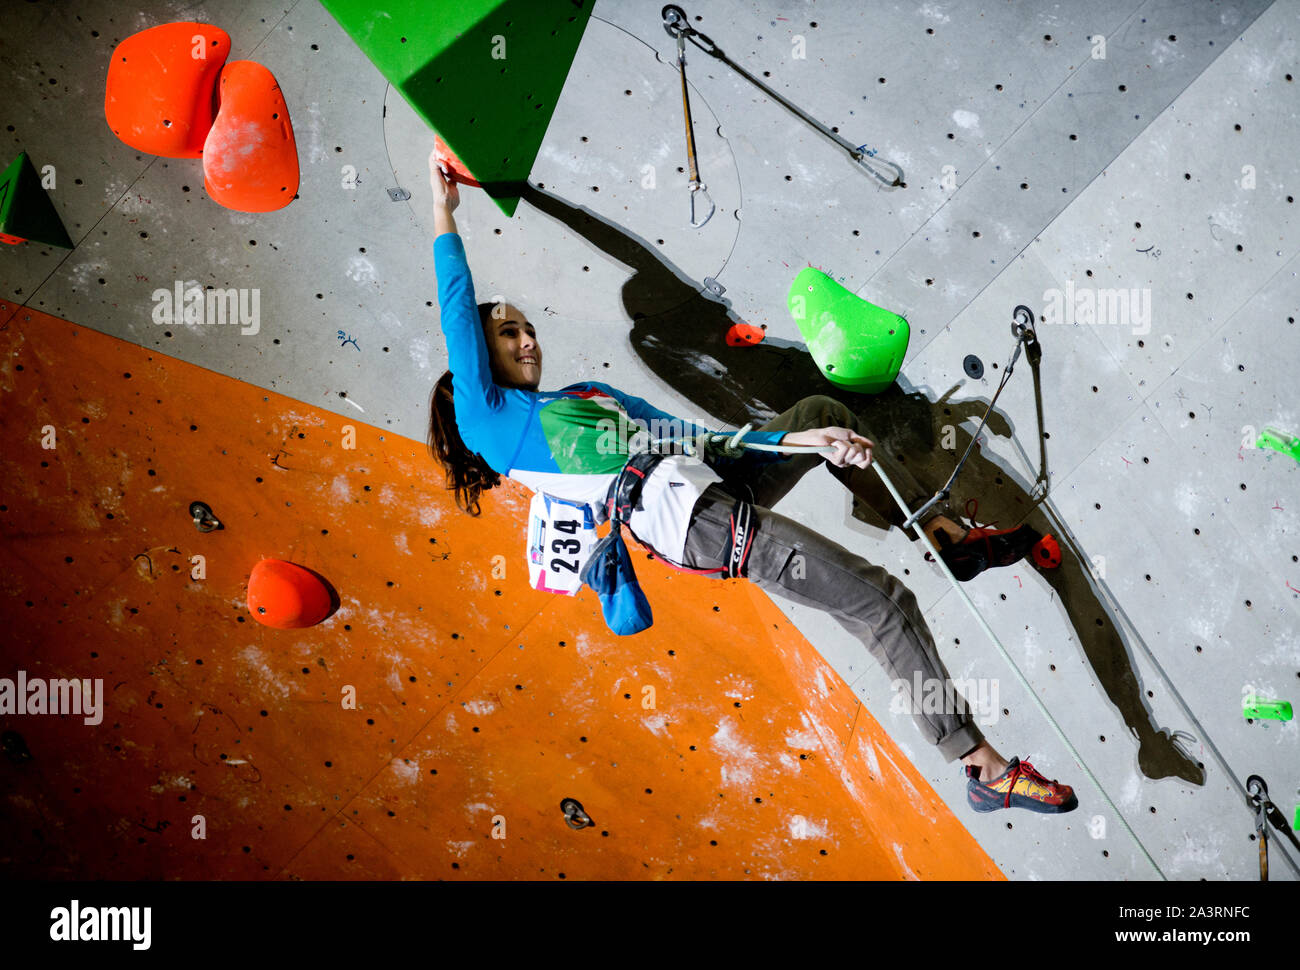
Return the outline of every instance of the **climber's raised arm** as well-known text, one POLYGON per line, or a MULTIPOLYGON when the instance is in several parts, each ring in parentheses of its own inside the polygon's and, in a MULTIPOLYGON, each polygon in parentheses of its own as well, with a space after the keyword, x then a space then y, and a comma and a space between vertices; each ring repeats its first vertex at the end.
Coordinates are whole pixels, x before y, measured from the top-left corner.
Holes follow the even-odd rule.
POLYGON ((501 407, 501 391, 493 382, 489 358, 463 243, 451 213, 459 203, 458 187, 440 172, 435 154, 430 154, 430 177, 434 192, 434 210, 436 233, 433 247, 437 280, 440 323, 445 338, 458 420, 468 425, 484 421, 501 407))
POLYGON ((434 206, 435 238, 445 233, 456 233, 457 229, 452 213, 460 202, 458 184, 454 181, 447 178, 441 173, 436 146, 429 155, 430 180, 433 193, 434 206))

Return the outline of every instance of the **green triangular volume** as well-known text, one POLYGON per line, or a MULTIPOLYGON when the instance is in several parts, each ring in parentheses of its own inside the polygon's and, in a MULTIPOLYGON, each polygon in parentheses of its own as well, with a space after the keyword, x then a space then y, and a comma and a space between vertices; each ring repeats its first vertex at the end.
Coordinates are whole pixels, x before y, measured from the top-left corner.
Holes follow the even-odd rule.
POLYGON ((321 0, 322 4, 378 70, 398 90, 413 109, 442 139, 507 216, 515 214, 521 186, 531 171, 563 89, 594 5, 584 0, 541 2, 537 0, 462 0, 434 3, 429 0, 321 0))
POLYGON ((75 248, 53 204, 41 184, 40 177, 25 150, 8 166, 0 177, 0 233, 47 245, 70 249, 75 248))

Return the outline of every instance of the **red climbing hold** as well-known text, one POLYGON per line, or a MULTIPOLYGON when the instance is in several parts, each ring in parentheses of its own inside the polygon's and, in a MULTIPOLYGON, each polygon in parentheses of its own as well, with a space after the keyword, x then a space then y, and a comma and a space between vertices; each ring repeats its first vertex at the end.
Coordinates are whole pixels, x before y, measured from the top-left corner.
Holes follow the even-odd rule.
POLYGON ((264 559, 256 564, 248 581, 248 606, 250 613, 258 622, 273 628, 286 629, 309 627, 326 618, 332 610, 332 599, 329 588, 321 578, 311 571, 292 563, 274 559, 264 559))
POLYGON ((452 181, 475 187, 481 187, 480 183, 470 175, 468 169, 439 136, 435 135, 435 150, 438 159, 447 170, 448 178, 452 181))
POLYGON ((128 146, 149 154, 172 158, 199 158, 215 115, 214 87, 231 49, 230 35, 214 25, 191 22, 179 22, 155 26, 127 37, 113 51, 106 78, 104 114, 109 128, 128 146))
POLYGON ((223 207, 246 212, 264 212, 277 210, 289 205, 298 189, 300 173, 295 141, 286 103, 273 74, 264 66, 251 60, 230 61, 222 71, 218 85, 219 108, 203 148, 204 184, 209 195, 223 207))
POLYGON ((1051 534, 1042 537, 1033 547, 1031 551, 1032 562, 1043 568, 1056 568, 1062 563, 1059 544, 1051 534))
POLYGON ((729 329, 726 335, 726 343, 730 346, 752 346, 762 342, 765 337, 765 332, 762 328, 744 323, 735 323, 729 329))

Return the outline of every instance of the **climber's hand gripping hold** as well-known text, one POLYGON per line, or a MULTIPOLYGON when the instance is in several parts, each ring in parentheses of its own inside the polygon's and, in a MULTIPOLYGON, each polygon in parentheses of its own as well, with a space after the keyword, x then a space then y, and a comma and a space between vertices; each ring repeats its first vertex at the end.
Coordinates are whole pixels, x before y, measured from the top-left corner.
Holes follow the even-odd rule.
POLYGON ((460 202, 458 183, 448 173, 444 173, 443 168, 444 164, 438 155, 438 149, 436 144, 429 157, 430 179, 435 209, 444 206, 447 212, 453 212, 458 206, 460 202))

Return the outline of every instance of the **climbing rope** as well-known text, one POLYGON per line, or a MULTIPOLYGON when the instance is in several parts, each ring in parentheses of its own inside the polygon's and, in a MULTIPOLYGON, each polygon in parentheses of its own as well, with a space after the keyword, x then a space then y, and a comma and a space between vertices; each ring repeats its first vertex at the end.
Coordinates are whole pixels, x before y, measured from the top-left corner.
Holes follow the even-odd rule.
POLYGON ((706 432, 696 435, 650 439, 647 445, 680 444, 684 454, 694 457, 702 457, 710 451, 721 456, 732 458, 739 457, 747 449, 786 453, 834 452, 833 446, 772 445, 755 442, 743 441, 743 436, 754 428, 754 422, 750 422, 735 432, 706 432))

